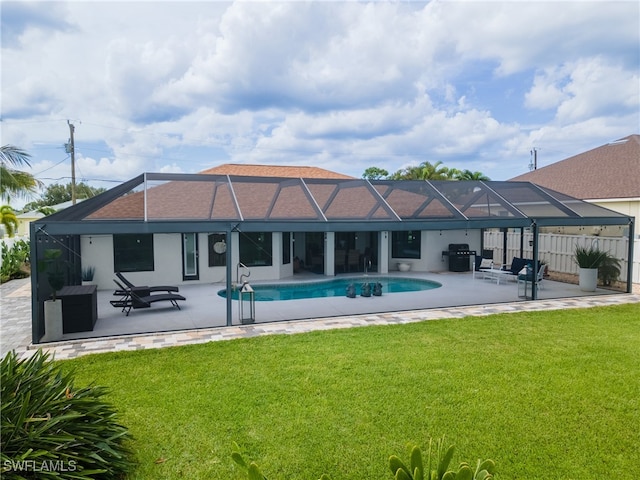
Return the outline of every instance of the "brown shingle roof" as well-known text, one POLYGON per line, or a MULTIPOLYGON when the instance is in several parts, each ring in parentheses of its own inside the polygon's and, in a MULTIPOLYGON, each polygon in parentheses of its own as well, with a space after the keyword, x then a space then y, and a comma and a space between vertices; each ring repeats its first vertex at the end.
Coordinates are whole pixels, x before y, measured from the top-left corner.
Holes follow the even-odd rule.
MULTIPOLYGON (((148 219, 208 218, 235 218, 237 211, 225 180, 222 180, 221 185, 205 182, 184 183, 179 181, 174 181, 149 189, 148 198, 148 219)), ((317 167, 240 164, 224 164, 200 172, 201 174, 243 177, 293 178, 346 180, 355 179, 353 177, 317 167)), ((249 183, 237 182, 235 194, 245 219, 265 218, 269 204, 264 202, 264 198, 273 198, 279 182, 266 182, 249 183)), ((144 215, 144 197, 140 191, 117 199, 88 216, 87 219, 142 219, 144 215)), ((289 188, 281 194, 270 215, 286 218, 316 218, 317 213, 309 204, 302 191, 293 191, 289 188)))
POLYGON ((203 174, 241 176, 275 177, 288 178, 311 178, 334 179, 353 179, 354 177, 317 167, 309 166, 291 166, 269 165, 245 164, 224 164, 199 172, 203 174))
POLYGON ((640 135, 634 134, 616 141, 516 177, 510 180, 515 181, 526 181, 581 199, 640 198, 640 135))
POLYGON ((539 219, 582 216, 589 217, 627 217, 557 193, 558 203, 548 201, 548 195, 529 182, 372 181, 360 179, 313 179, 211 175, 152 174, 140 176, 124 184, 113 192, 109 192, 53 215, 53 221, 102 220, 143 220, 151 222, 180 221, 201 221, 212 222, 213 232, 215 222, 309 222, 415 221, 443 220, 470 221, 481 219, 534 216, 539 219))

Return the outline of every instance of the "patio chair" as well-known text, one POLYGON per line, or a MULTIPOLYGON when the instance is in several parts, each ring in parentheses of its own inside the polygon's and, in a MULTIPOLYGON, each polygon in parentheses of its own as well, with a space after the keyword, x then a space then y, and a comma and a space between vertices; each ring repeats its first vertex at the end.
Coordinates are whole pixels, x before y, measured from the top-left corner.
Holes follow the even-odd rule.
POLYGON ((539 289, 543 289, 542 280, 543 282, 544 276, 545 264, 540 264, 539 270, 538 270, 536 282, 539 289))
POLYGON ((155 294, 153 295, 149 293, 149 287, 137 287, 129 288, 124 286, 114 279, 118 289, 114 295, 121 295, 120 299, 110 301, 111 305, 117 308, 121 308, 127 317, 132 309, 149 308, 154 302, 164 301, 168 301, 174 306, 180 309, 180 305, 176 302, 179 300, 185 301, 187 299, 181 295, 174 293, 155 294))
MULTIPOLYGON (((165 292, 169 293, 174 292, 178 292, 180 287, 174 286, 169 286, 161 285, 159 286, 148 286, 150 287, 145 286, 144 288, 149 290, 149 292, 165 292)), ((116 272, 116 275, 124 285, 130 289, 135 288, 139 288, 124 277, 121 272, 116 272)), ((113 294, 121 294, 120 292, 113 294)))

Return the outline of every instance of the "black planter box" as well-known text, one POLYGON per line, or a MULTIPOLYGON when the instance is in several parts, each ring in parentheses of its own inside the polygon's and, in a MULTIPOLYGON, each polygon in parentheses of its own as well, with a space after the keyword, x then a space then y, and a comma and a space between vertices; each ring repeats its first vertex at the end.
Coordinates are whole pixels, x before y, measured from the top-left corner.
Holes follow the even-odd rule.
POLYGON ((97 285, 88 285, 84 286, 65 286, 56 294, 62 301, 63 333, 71 333, 87 331, 92 331, 97 320, 97 285))

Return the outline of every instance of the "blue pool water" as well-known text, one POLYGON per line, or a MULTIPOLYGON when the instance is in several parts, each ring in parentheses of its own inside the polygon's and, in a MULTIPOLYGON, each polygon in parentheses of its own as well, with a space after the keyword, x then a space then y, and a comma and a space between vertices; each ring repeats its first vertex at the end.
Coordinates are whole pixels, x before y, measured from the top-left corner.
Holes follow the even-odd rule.
MULTIPOLYGON (((433 289, 441 287, 440 283, 419 279, 387 277, 369 277, 342 278, 316 282, 295 283, 287 284, 271 284, 251 285, 255 292, 255 301, 293 300, 313 298, 332 297, 346 297, 346 289, 351 283, 355 286, 357 296, 361 291, 361 285, 366 282, 374 284, 378 282, 382 284, 382 295, 391 293, 420 291, 433 289)), ((238 300, 238 290, 232 292, 232 299, 238 300)), ((226 288, 218 292, 219 296, 226 297, 226 288)))

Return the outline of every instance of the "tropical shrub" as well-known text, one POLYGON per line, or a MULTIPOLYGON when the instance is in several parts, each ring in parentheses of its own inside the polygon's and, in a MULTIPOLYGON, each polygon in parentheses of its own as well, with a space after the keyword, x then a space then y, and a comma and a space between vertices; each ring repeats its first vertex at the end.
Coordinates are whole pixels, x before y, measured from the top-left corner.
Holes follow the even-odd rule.
POLYGON ((86 281, 89 282, 93 281, 93 280, 95 273, 95 267, 91 266, 82 269, 82 281, 86 281))
POLYGON ((608 286, 617 281, 619 277, 621 272, 621 268, 620 261, 616 258, 608 253, 606 253, 602 261, 598 270, 598 277, 602 285, 608 286))
POLYGON ((580 268, 594 269, 599 268, 607 255, 607 252, 601 250, 593 246, 588 248, 586 247, 576 246, 574 252, 574 260, 580 268))
MULTIPOLYGON (((244 470, 247 474, 249 480, 269 480, 262 472, 255 462, 247 462, 244 458, 242 454, 238 445, 234 442, 234 450, 232 454, 232 458, 236 464, 244 470)), ((330 480, 330 477, 323 473, 319 480, 330 480)))
POLYGON ((495 477, 495 463, 490 459, 483 461, 478 459, 475 472, 467 462, 461 463, 456 470, 450 470, 449 465, 453 456, 455 446, 451 445, 444 450, 444 437, 437 441, 435 446, 432 439, 429 440, 429 445, 426 457, 423 457, 422 451, 418 445, 409 445, 410 462, 408 467, 399 457, 392 455, 389 459, 390 468, 395 480, 489 480, 495 477))
MULTIPOLYGON (((408 467, 399 457, 392 455, 389 459, 389 466, 396 480, 490 480, 494 478, 495 472, 495 464, 493 460, 479 460, 474 471, 468 463, 462 462, 455 471, 448 468, 452 459, 455 447, 451 445, 444 450, 444 437, 434 443, 432 439, 429 440, 429 447, 425 458, 419 446, 415 445, 409 445, 410 462, 408 467)), ((246 472, 249 480, 268 480, 255 462, 249 462, 245 460, 238 445, 234 443, 234 449, 232 456, 233 461, 246 472)), ((322 475, 320 480, 329 480, 328 475, 322 475)))
POLYGON ((1 427, 0 454, 3 479, 73 479, 96 478, 107 479, 120 478, 132 469, 133 463, 127 444, 130 437, 127 429, 118 423, 116 411, 104 398, 106 391, 105 387, 93 386, 81 388, 75 386, 73 373, 66 373, 39 349, 31 358, 20 361, 12 350, 1 361, 1 427))
POLYGON ((0 269, 0 281, 3 283, 16 278, 23 278, 29 276, 30 250, 30 245, 28 241, 22 240, 18 240, 10 247, 4 242, 2 242, 2 265, 0 269))
POLYGON ((52 290, 52 300, 56 302, 56 292, 64 287, 65 277, 63 266, 65 265, 66 261, 62 259, 62 249, 46 249, 43 254, 43 258, 38 261, 38 272, 46 272, 48 282, 52 290))

